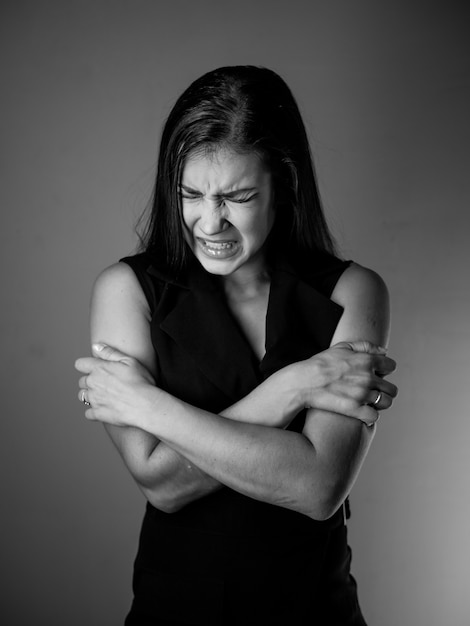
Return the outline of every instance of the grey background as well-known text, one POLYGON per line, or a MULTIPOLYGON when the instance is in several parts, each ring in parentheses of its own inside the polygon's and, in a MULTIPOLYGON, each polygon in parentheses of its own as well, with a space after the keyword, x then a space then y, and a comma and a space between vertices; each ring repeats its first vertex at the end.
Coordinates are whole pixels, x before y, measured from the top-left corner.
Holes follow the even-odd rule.
POLYGON ((308 126, 326 209, 345 256, 377 270, 390 286, 393 305, 393 331, 390 351, 400 364, 394 379, 402 390, 393 410, 383 415, 376 440, 353 492, 350 535, 362 606, 371 626, 455 626, 469 623, 468 524, 470 517, 469 480, 469 296, 468 281, 470 90, 467 10, 465 2, 358 1, 164 2, 146 0, 28 2, 15 0, 0 4, 1 138, 1 251, 2 257, 1 358, 1 540, 2 598, 0 620, 9 626, 33 624, 107 626, 121 623, 130 600, 130 575, 144 502, 100 426, 85 422, 78 400, 73 360, 88 353, 88 302, 92 283, 99 270, 135 248, 133 225, 150 193, 161 125, 177 95, 198 75, 221 64, 249 63, 267 66, 281 72, 295 93, 308 126))

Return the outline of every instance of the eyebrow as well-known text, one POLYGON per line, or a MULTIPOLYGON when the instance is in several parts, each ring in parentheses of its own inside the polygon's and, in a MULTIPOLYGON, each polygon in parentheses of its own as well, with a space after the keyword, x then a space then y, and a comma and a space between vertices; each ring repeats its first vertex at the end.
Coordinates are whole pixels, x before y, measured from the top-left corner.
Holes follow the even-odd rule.
MULTIPOLYGON (((242 188, 231 191, 225 192, 220 192, 214 195, 214 197, 226 197, 230 198, 246 193, 257 191, 259 189, 256 187, 245 187, 247 188, 242 188)), ((201 192, 197 190, 191 188, 181 183, 180 188, 184 191, 191 194, 200 194, 201 192)))

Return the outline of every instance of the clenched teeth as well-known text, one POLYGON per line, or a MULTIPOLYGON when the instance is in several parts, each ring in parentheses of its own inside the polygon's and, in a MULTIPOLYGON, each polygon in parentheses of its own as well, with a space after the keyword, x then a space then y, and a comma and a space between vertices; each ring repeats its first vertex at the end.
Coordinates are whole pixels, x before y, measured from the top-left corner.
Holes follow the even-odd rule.
POLYGON ((213 242, 203 241, 204 244, 207 248, 215 250, 219 250, 228 249, 234 246, 234 242, 223 242, 219 243, 213 242))

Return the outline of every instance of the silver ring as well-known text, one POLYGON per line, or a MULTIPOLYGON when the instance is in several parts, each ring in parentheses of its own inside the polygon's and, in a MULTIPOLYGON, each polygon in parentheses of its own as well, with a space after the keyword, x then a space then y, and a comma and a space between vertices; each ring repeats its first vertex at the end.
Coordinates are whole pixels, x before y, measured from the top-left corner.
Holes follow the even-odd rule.
POLYGON ((86 400, 85 391, 86 390, 82 390, 81 396, 81 400, 84 405, 88 407, 91 406, 90 402, 86 400))
POLYGON ((382 397, 382 392, 378 391, 377 397, 375 401, 373 402, 372 406, 377 406, 379 403, 382 397))

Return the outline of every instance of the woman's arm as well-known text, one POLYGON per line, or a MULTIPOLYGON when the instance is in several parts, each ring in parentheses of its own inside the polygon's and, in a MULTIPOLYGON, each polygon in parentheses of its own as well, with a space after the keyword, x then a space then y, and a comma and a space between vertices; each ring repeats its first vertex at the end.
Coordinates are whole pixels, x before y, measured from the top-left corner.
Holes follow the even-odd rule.
MULTIPOLYGON (((105 423, 106 430, 122 458, 124 463, 145 496, 153 505, 167 512, 173 512, 193 499, 199 498, 219 488, 220 483, 204 473, 150 433, 134 426, 120 427, 105 423)), ((156 360, 150 334, 151 315, 148 303, 140 285, 132 269, 124 263, 118 263, 104 270, 95 282, 91 301, 90 324, 92 345, 98 341, 109 343, 144 366, 139 372, 152 385, 155 374, 156 360)), ((116 351, 107 359, 122 360, 123 354, 116 359, 116 351)))
MULTIPOLYGON (((328 423, 325 434, 321 428, 316 434, 318 440, 311 441, 307 436, 259 425, 240 423, 194 408, 147 384, 136 389, 136 380, 132 380, 131 369, 123 365, 118 376, 100 382, 91 388, 93 408, 87 411, 87 417, 120 424, 129 423, 153 434, 214 479, 252 497, 300 511, 318 519, 328 517, 332 512, 330 492, 337 492, 336 479, 330 472, 335 469, 339 480, 343 480, 344 470, 331 463, 329 454, 343 449, 349 456, 349 466, 354 473, 357 464, 356 459, 365 456, 365 445, 339 445, 337 438, 349 439, 349 430, 343 438, 344 430, 338 429, 334 450, 325 449, 333 439, 327 435, 331 428, 328 423)), ((375 298, 382 300, 367 270, 362 270, 365 283, 369 283, 371 301, 375 298)), ((361 296, 355 315, 366 315, 371 303, 361 296)), ((379 332, 379 336, 384 339, 388 328, 379 332)), ((341 280, 346 280, 347 272, 341 280)))
MULTIPOLYGON (((106 342, 116 347, 95 354, 110 361, 126 362, 139 372, 141 378, 153 385, 153 380, 149 373, 155 376, 155 357, 150 335, 150 312, 148 303, 133 271, 123 262, 106 269, 98 278, 94 287, 91 305, 91 338, 93 343, 106 342)), ((146 497, 153 505, 167 512, 173 512, 192 501, 212 492, 220 487, 220 483, 153 435, 137 427, 120 427, 110 424, 105 424, 106 429, 131 474, 146 497)), ((309 363, 305 363, 301 372, 292 367, 274 375, 245 398, 222 413, 231 419, 282 427, 286 426, 302 407, 301 386, 311 388, 309 363)), ((349 403, 354 407, 354 399, 349 403)))
MULTIPOLYGON (((375 433, 375 424, 369 428, 360 420, 349 419, 341 415, 313 408, 308 411, 303 433, 306 438, 315 447, 317 463, 322 467, 322 489, 325 510, 333 512, 340 506, 349 493, 357 477, 375 433)), ((362 339, 386 347, 389 339, 390 325, 389 295, 386 285, 377 274, 354 263, 343 274, 332 295, 332 299, 344 308, 344 313, 332 339, 332 344, 345 341, 356 342, 362 339)), ((375 384, 372 389, 380 391, 381 387, 375 384)))

